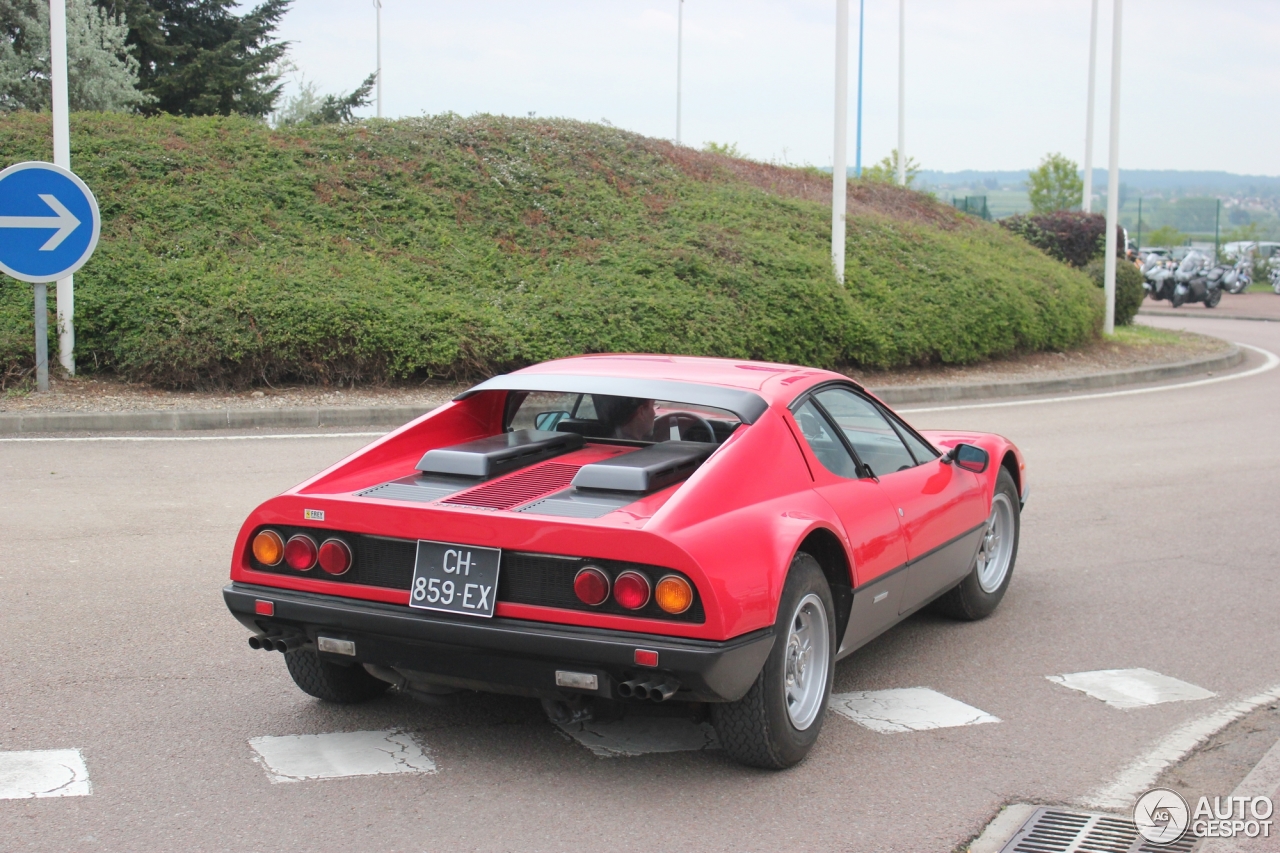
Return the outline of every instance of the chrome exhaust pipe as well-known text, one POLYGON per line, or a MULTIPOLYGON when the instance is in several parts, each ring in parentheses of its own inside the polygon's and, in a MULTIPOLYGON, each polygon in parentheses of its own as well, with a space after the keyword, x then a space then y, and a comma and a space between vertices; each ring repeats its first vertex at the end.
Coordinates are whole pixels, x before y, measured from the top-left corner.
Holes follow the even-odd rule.
POLYGON ((287 637, 285 638, 278 638, 274 640, 274 649, 279 652, 286 653, 303 645, 303 640, 298 637, 287 637))
POLYGON ((649 693, 649 699, 658 703, 664 702, 672 697, 678 691, 678 684, 668 681, 664 681, 650 688, 649 693))
POLYGON ((618 684, 617 689, 618 695, 623 698, 632 698, 642 700, 649 699, 649 690, 656 685, 648 678, 635 678, 618 684))
POLYGON ((647 680, 633 687, 633 696, 640 700, 646 700, 652 698, 659 685, 655 682, 647 680))

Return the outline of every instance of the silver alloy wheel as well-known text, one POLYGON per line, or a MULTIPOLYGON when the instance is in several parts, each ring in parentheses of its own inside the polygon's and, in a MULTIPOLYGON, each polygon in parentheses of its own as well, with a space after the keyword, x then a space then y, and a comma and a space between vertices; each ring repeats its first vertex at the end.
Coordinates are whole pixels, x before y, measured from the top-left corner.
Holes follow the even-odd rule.
POLYGON ((977 554, 976 565, 978 583, 982 590, 989 594, 996 592, 1004 582, 1010 565, 1014 542, 1014 511, 1011 499, 1001 491, 994 495, 992 510, 987 522, 986 529, 977 554))
POLYGON ((826 612, 823 602, 816 594, 810 593, 799 602, 790 620, 785 657, 784 699, 791 723, 798 730, 806 730, 815 722, 823 701, 830 664, 830 637, 826 612))

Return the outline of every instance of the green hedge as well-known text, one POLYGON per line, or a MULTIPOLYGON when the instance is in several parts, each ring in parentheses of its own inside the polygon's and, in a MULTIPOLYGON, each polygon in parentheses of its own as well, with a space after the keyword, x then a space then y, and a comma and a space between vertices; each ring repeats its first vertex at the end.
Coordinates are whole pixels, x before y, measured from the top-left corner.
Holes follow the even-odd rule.
MULTIPOLYGON (((1137 313, 1145 297, 1144 277, 1141 271, 1125 258, 1117 258, 1115 308, 1115 325, 1130 325, 1137 313)), ((1092 278, 1098 288, 1105 288, 1105 258, 1097 258, 1089 262, 1084 271, 1092 278)))
MULTIPOLYGON (((946 229, 870 213, 849 219, 847 287, 837 285, 830 274, 828 206, 760 189, 726 168, 694 173, 675 159, 678 150, 617 129, 563 120, 441 116, 360 125, 275 131, 246 119, 73 115, 73 167, 96 192, 105 222, 97 253, 75 278, 79 368, 169 387, 239 385, 286 380, 333 382, 479 376, 550 358, 597 351, 654 351, 756 358, 826 366, 969 362, 1018 350, 1065 349, 1097 335, 1102 303, 1091 282, 996 226, 959 219, 946 229)), ((30 285, 0 283, 0 376, 28 369, 33 359, 30 285)), ((48 116, 18 113, 0 117, 6 160, 49 159, 48 116)))

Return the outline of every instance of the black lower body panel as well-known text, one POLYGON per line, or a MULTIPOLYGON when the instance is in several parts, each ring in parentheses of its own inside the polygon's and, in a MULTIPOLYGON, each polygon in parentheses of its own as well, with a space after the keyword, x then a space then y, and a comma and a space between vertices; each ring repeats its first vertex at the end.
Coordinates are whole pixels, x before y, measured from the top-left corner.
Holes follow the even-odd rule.
POLYGON ((674 699, 693 701, 732 701, 742 697, 755 680, 774 642, 771 628, 722 642, 698 640, 499 618, 479 620, 413 610, 407 607, 233 582, 222 590, 231 613, 254 634, 302 635, 313 644, 319 636, 354 642, 355 655, 320 653, 327 660, 387 667, 439 685, 548 697, 570 693, 616 698, 615 684, 641 676, 665 676, 681 685, 674 699), (597 690, 565 689, 556 685, 556 671, 596 674, 597 690), (658 667, 638 667, 634 661, 636 649, 658 652, 658 667), (259 615, 254 608, 257 601, 272 602, 273 616, 259 615))

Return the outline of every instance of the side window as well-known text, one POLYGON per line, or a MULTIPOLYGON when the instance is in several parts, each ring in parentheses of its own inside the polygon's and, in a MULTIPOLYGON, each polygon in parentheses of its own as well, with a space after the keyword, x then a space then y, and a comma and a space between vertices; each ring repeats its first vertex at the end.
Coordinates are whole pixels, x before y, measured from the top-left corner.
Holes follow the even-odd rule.
POLYGON ((918 465, 932 460, 939 456, 938 452, 911 432, 900 419, 890 416, 891 420, 897 428, 898 432, 915 458, 918 465))
POLYGON ((859 476, 856 464, 839 438, 833 434, 826 419, 809 400, 793 413, 805 439, 823 466, 836 475, 856 480, 859 476))
POLYGON ((831 388, 814 395, 841 429, 862 462, 869 467, 876 476, 884 476, 908 468, 914 467, 916 463, 897 433, 880 412, 871 402, 845 389, 831 388))

